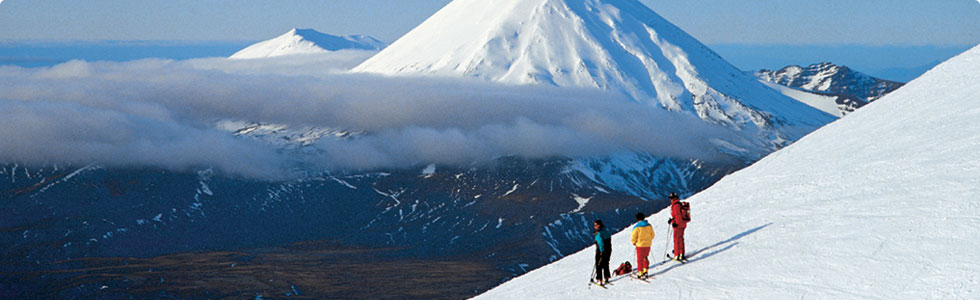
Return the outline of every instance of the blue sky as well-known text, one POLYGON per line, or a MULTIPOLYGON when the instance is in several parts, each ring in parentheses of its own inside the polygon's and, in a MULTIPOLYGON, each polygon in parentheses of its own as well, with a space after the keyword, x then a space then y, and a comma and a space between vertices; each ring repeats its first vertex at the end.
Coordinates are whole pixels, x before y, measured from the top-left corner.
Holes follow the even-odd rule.
MULTIPOLYGON (((0 41, 25 40, 263 40, 280 34, 293 27, 310 28, 333 34, 368 34, 387 41, 393 41, 450 1, 448 0, 295 0, 285 1, 255 0, 167 0, 88 1, 66 0, 3 0, 0 8, 0 41)), ((904 45, 972 45, 980 43, 980 7, 977 0, 686 0, 640 0, 660 14, 707 44, 773 44, 796 45, 811 44, 904 45)))
MULTIPOLYGON (((47 66, 73 59, 125 61, 149 57, 180 59, 199 57, 227 56, 252 43, 278 36, 292 28, 310 28, 336 35, 367 34, 390 43, 413 28, 451 0, 206 0, 85 0, 1 0, 0 5, 0 65, 12 64, 28 67, 47 66)), ((848 66, 882 78, 901 81, 911 80, 938 63, 980 43, 980 1, 972 0, 639 0, 709 46, 737 67, 744 70, 773 69, 792 64, 805 65, 827 61, 848 66)))

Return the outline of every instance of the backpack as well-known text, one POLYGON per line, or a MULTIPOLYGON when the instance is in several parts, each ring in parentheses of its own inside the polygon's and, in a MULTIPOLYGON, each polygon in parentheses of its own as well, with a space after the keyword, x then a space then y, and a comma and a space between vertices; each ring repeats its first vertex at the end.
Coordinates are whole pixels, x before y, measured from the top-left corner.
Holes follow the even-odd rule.
POLYGON ((614 274, 617 275, 624 275, 629 273, 632 272, 632 266, 629 261, 625 261, 627 262, 622 263, 618 268, 614 270, 614 274))
POLYGON ((686 222, 690 222, 691 220, 690 211, 690 207, 689 202, 684 201, 680 201, 682 202, 679 202, 680 208, 680 216, 682 220, 686 222))

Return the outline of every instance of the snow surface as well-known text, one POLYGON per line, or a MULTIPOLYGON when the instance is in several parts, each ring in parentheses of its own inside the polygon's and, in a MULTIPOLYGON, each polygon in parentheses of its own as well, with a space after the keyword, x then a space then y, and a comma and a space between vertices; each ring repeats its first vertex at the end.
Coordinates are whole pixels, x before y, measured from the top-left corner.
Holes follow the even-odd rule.
POLYGON ((759 80, 764 84, 775 90, 776 90, 785 95, 817 109, 840 118, 844 115, 838 104, 836 103, 837 97, 831 96, 821 95, 770 82, 763 80, 759 80))
POLYGON ((385 43, 371 37, 362 35, 336 36, 319 32, 312 29, 294 29, 280 36, 254 44, 235 53, 228 58, 233 59, 249 59, 304 54, 316 54, 347 49, 379 50, 385 47, 385 43))
MULTIPOLYGON (((594 246, 505 283, 477 298, 510 299, 567 299, 590 298, 621 299, 661 298, 710 299, 977 299, 980 291, 980 164, 980 45, 938 66, 898 90, 750 166, 727 177, 710 188, 687 199, 692 203, 693 217, 686 234, 689 264, 659 263, 665 251, 668 211, 662 211, 649 218, 656 231, 651 284, 615 278, 610 289, 588 288, 594 246)), ((614 236, 612 269, 625 260, 634 260, 627 230, 614 236)))

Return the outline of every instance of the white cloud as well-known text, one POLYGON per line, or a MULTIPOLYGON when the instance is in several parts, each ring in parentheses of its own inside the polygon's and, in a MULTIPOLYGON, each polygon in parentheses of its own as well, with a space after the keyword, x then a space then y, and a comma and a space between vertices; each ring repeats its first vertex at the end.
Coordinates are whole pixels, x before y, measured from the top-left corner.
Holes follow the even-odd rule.
POLYGON ((222 131, 188 126, 181 123, 141 117, 117 111, 89 107, 72 103, 58 103, 43 101, 22 102, 18 101, 0 101, 0 113, 4 120, 0 130, 0 161, 32 164, 65 163, 85 164, 95 162, 113 166, 153 166, 179 170, 185 170, 194 167, 214 167, 232 174, 251 177, 280 177, 285 175, 278 156, 273 149, 247 140, 237 139, 222 131))
POLYGON ((361 169, 401 167, 427 163, 466 164, 512 155, 539 158, 558 156, 582 157, 634 151, 677 157, 719 158, 709 140, 733 135, 730 131, 705 124, 692 115, 667 112, 628 101, 623 96, 592 90, 574 90, 535 86, 505 86, 476 81, 452 79, 393 78, 339 73, 364 58, 362 53, 347 53, 330 57, 283 60, 241 60, 207 59, 180 61, 152 59, 120 63, 74 61, 47 68, 0 67, 0 116, 4 123, 0 131, 0 162, 48 163, 53 162, 94 162, 128 166, 153 166, 181 170, 196 166, 211 166, 236 175, 255 177, 280 176, 288 162, 300 161, 327 169, 361 169), (369 134, 349 140, 322 139, 315 144, 323 154, 298 156, 279 153, 275 146, 233 136, 214 127, 219 120, 257 121, 295 126, 313 126, 359 130, 369 134))

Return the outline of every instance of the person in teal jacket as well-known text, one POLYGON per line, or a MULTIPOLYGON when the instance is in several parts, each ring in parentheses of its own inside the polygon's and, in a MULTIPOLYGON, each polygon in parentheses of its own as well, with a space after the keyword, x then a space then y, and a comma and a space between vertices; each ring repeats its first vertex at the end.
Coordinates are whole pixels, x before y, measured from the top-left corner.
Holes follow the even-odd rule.
POLYGON ((596 220, 594 223, 595 234, 594 239, 597 244, 595 258, 595 263, 596 275, 595 282, 601 285, 608 284, 611 277, 609 266, 612 248, 611 235, 600 220, 596 220))

